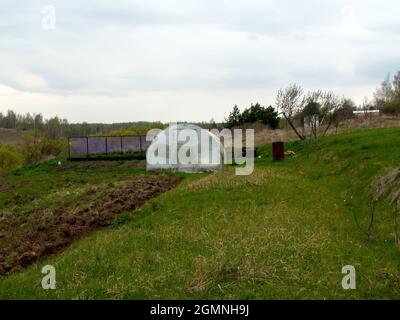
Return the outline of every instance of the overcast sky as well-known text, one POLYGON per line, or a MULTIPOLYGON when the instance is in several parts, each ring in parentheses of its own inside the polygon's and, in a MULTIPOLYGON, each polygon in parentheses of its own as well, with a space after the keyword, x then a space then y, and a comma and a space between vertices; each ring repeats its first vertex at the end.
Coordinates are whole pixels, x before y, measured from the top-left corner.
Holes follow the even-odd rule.
POLYGON ((396 0, 212 0, 118 0, 62 0, 0 0, 0 112, 11 108, 18 112, 43 113, 45 117, 58 115, 71 121, 110 122, 149 120, 171 121, 182 120, 194 121, 223 120, 235 103, 242 109, 254 101, 265 105, 274 104, 277 89, 295 82, 307 89, 331 89, 360 103, 366 95, 372 99, 372 93, 388 72, 400 71, 400 2, 396 0), (43 10, 46 5, 54 5, 56 17, 55 29, 47 30, 49 11, 43 10))

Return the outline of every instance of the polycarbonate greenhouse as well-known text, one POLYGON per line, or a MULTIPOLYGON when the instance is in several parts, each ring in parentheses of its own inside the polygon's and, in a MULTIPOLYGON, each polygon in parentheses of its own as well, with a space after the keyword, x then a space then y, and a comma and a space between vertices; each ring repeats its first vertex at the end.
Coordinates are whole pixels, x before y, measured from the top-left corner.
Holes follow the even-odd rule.
POLYGON ((146 157, 147 159, 147 170, 153 170, 164 169, 175 170, 185 172, 195 172, 220 170, 222 167, 222 150, 221 143, 218 137, 209 131, 194 125, 188 124, 174 124, 157 134, 148 148, 146 157))
POLYGON ((146 140, 146 136, 86 136, 82 137, 72 137, 68 138, 68 150, 69 158, 85 158, 100 155, 111 155, 133 153, 139 153, 146 151, 151 142, 146 140))

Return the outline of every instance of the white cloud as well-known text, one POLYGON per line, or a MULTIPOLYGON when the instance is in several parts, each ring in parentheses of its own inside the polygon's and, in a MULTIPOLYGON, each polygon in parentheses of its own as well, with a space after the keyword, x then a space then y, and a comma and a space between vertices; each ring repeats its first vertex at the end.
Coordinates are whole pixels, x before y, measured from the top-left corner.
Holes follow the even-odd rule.
POLYGON ((42 112, 46 115, 60 114, 76 121, 174 120, 208 120, 212 117, 221 121, 235 103, 244 106, 256 101, 273 105, 276 90, 294 81, 308 88, 335 88, 340 94, 345 93, 360 102, 384 78, 385 74, 399 69, 400 51, 398 31, 400 6, 397 1, 326 0, 322 1, 256 0, 210 0, 98 1, 49 1, 55 5, 57 14, 57 29, 45 32, 41 28, 41 7, 50 3, 42 1, 7 0, 0 8, 0 86, 14 89, 19 94, 11 95, 0 91, 0 111, 7 107, 34 112, 42 112))

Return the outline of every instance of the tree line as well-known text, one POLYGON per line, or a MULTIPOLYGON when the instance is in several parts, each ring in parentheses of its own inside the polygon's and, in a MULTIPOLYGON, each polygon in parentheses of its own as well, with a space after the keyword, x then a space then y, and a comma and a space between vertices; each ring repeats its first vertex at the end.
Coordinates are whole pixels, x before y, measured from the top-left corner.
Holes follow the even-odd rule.
MULTIPOLYGON (((300 139, 305 139, 304 134, 295 126, 300 122, 302 126, 310 127, 310 134, 314 137, 319 134, 325 135, 332 126, 337 127, 342 120, 353 117, 353 111, 358 108, 351 99, 340 98, 331 91, 323 92, 319 90, 306 93, 300 86, 293 84, 286 88, 279 90, 276 99, 275 106, 264 107, 259 103, 253 104, 241 112, 236 104, 233 109, 225 120, 224 126, 231 128, 250 123, 260 122, 274 129, 279 128, 281 118, 289 125, 300 139)), ((161 122, 134 122, 107 124, 101 123, 69 123, 67 119, 63 119, 56 116, 45 120, 41 114, 17 114, 13 110, 9 110, 4 114, 0 112, 0 128, 6 128, 39 133, 50 139, 56 139, 69 136, 104 135, 109 134, 136 135, 145 134, 149 129, 166 127, 161 122)), ((389 74, 374 94, 373 102, 365 102, 359 109, 380 109, 383 113, 400 115, 400 70, 392 78, 389 74)), ((201 123, 202 128, 217 124, 213 121, 209 124, 201 123)))
POLYGON ((305 92, 299 85, 295 84, 290 85, 286 88, 279 90, 276 97, 275 106, 264 107, 257 103, 245 109, 242 113, 236 104, 233 109, 225 120, 225 125, 230 128, 252 123, 259 122, 268 125, 271 129, 276 129, 280 123, 280 119, 284 119, 287 124, 292 129, 299 139, 303 140, 308 137, 315 138, 319 135, 326 135, 329 129, 333 127, 338 128, 339 124, 343 121, 354 117, 353 111, 358 110, 369 110, 376 109, 385 114, 393 114, 400 115, 400 71, 391 78, 389 74, 374 94, 374 98, 372 102, 365 101, 362 106, 357 107, 355 103, 350 99, 337 96, 333 91, 324 91, 320 90, 305 92), (299 123, 302 128, 306 127, 310 129, 306 132, 299 128, 299 123))
POLYGON ((267 107, 263 107, 258 103, 252 105, 241 112, 236 104, 225 121, 225 125, 229 128, 237 127, 244 124, 249 124, 258 122, 269 126, 272 130, 279 127, 281 118, 283 118, 293 130, 299 138, 303 140, 307 137, 297 128, 296 123, 300 123, 308 126, 313 137, 316 137, 321 126, 324 125, 323 135, 325 135, 331 126, 338 126, 340 121, 353 116, 353 112, 356 108, 355 103, 350 99, 339 98, 332 92, 323 92, 319 90, 312 92, 304 93, 304 91, 300 86, 293 84, 286 88, 279 90, 276 99, 275 108, 271 106, 267 107))
POLYGON ((257 103, 247 108, 241 113, 237 105, 234 106, 233 109, 225 121, 227 127, 231 128, 242 125, 248 123, 252 123, 259 122, 269 126, 273 129, 276 129, 279 125, 279 118, 278 113, 272 106, 266 107, 261 106, 259 103, 257 103))
POLYGON ((0 112, 0 128, 14 129, 22 131, 41 133, 47 138, 52 139, 56 139, 66 137, 94 135, 114 135, 118 134, 125 135, 139 135, 146 134, 149 129, 156 128, 162 128, 166 126, 159 122, 144 122, 146 121, 107 124, 103 123, 89 123, 85 122, 79 123, 69 123, 67 119, 62 119, 57 116, 48 119, 44 119, 42 114, 32 114, 28 113, 24 114, 16 114, 13 110, 9 110, 4 114, 0 112))

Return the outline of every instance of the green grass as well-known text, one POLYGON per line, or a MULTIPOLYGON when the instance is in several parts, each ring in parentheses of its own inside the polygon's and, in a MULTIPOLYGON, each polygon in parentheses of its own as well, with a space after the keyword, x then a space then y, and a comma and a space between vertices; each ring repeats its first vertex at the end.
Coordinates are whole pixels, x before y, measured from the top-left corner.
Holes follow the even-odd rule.
MULTIPOLYGON (((379 176, 400 165, 400 128, 368 130, 326 137, 316 142, 297 142, 286 145, 297 154, 282 162, 272 163, 270 146, 259 148, 255 171, 251 176, 243 177, 235 176, 230 172, 186 175, 181 185, 151 201, 139 210, 122 214, 110 227, 98 231, 74 243, 62 253, 42 259, 39 263, 19 273, 12 274, 0 280, 0 299, 101 299, 342 299, 400 299, 400 251, 394 240, 394 209, 384 199, 375 203, 371 183, 379 176), (57 273, 57 290, 44 291, 41 287, 41 268, 47 264, 55 265, 57 273), (341 268, 346 265, 353 265, 357 272, 357 289, 346 291, 341 288, 341 268), (371 209, 375 205, 375 218, 371 239, 366 236, 371 209)), ((9 183, 17 183, 19 188, 0 194, 0 206, 17 195, 37 198, 53 192, 62 184, 95 184, 142 172, 141 168, 128 169, 123 167, 61 171, 54 170, 55 161, 20 170, 4 179, 9 183)))
POLYGON ((131 152, 121 153, 113 152, 115 153, 101 154, 77 155, 73 155, 68 159, 71 161, 90 161, 107 160, 111 161, 128 160, 145 160, 146 158, 146 152, 131 152))

